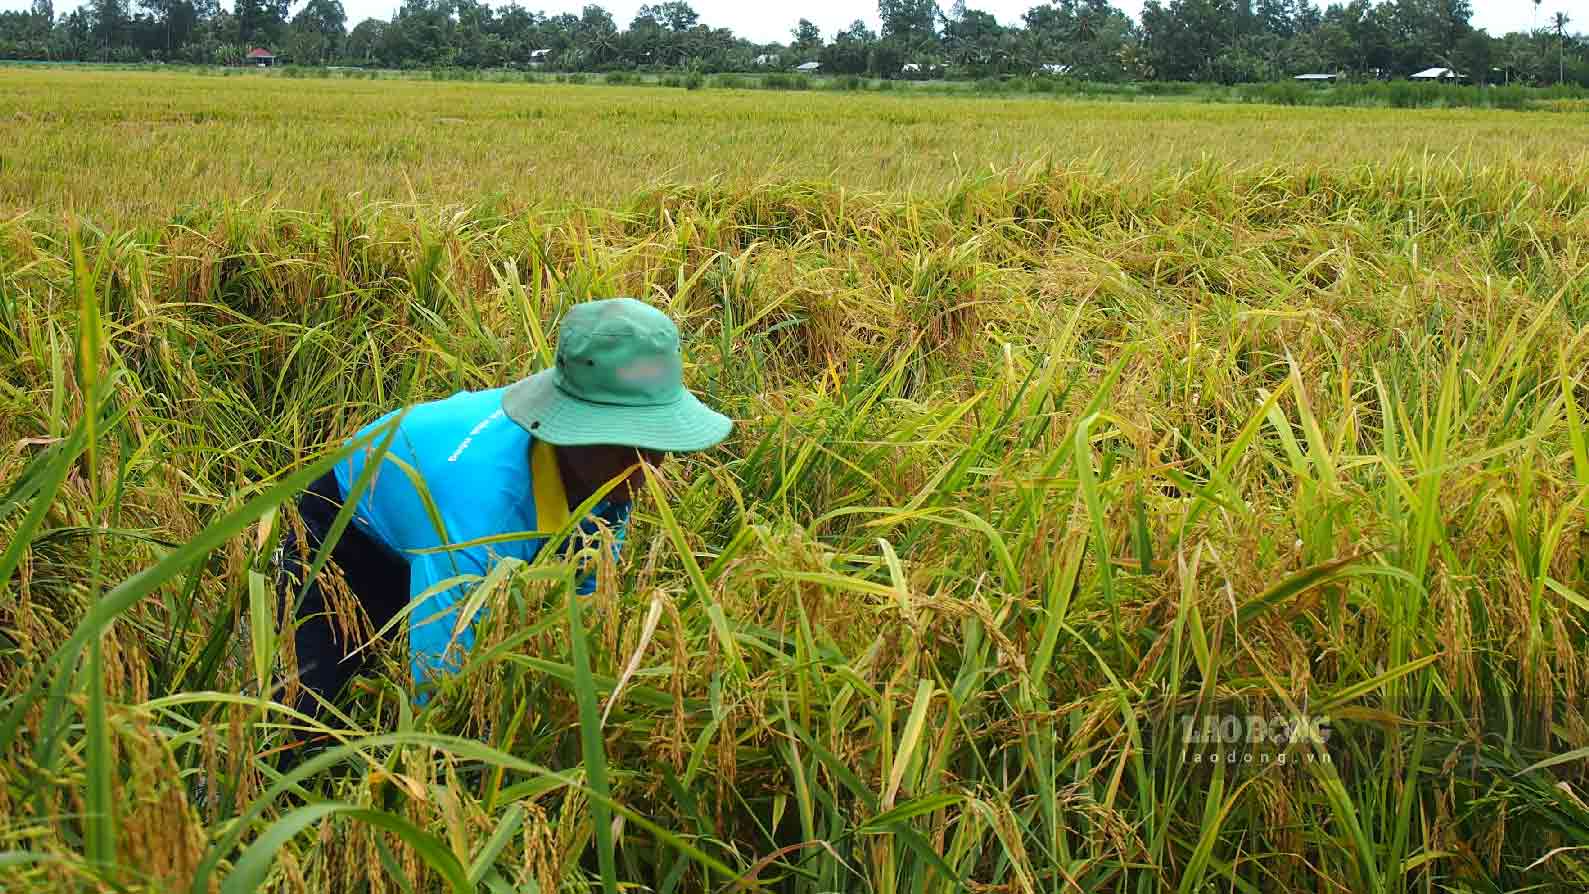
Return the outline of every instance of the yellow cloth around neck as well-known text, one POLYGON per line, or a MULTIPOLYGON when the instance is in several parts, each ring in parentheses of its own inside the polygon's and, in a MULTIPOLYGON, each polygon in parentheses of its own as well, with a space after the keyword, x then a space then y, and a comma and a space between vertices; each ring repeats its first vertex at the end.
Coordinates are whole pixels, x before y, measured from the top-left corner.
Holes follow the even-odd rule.
POLYGON ((531 456, 531 472, 536 514, 536 528, 542 532, 553 532, 562 529, 571 516, 563 481, 553 445, 537 439, 532 445, 531 456))

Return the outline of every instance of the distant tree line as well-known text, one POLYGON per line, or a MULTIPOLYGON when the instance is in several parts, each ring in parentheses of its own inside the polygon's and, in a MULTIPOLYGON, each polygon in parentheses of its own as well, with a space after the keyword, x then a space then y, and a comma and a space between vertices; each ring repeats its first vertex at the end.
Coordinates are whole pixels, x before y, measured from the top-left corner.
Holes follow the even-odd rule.
POLYGON ((211 0, 92 0, 58 16, 50 0, 34 0, 30 11, 0 13, 0 59, 238 64, 252 47, 267 48, 293 64, 412 68, 533 68, 583 72, 628 70, 722 72, 786 69, 817 62, 824 73, 878 77, 975 78, 1040 74, 1094 81, 1158 80, 1246 83, 1314 72, 1364 79, 1397 78, 1428 67, 1450 67, 1476 83, 1589 84, 1589 39, 1570 32, 1566 13, 1550 14, 1531 31, 1494 36, 1473 27, 1470 0, 1353 0, 1321 8, 1309 0, 1148 0, 1138 23, 1106 0, 1061 0, 1035 5, 1012 27, 958 0, 946 10, 933 0, 878 0, 880 33, 859 20, 830 36, 801 18, 786 43, 759 44, 705 24, 686 1, 646 5, 622 28, 602 6, 586 5, 580 14, 545 15, 515 3, 494 7, 476 0, 405 0, 391 20, 366 19, 349 28, 341 0, 308 0, 294 11, 291 0, 236 0, 230 10, 211 0))

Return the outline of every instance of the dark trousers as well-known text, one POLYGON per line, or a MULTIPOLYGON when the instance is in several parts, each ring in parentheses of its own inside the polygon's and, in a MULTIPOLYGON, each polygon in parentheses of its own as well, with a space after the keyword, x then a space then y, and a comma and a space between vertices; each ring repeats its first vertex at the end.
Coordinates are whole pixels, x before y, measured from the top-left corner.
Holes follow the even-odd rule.
POLYGON ((335 609, 327 600, 325 589, 330 563, 334 564, 376 632, 406 606, 409 596, 409 575, 407 563, 349 522, 332 550, 330 560, 306 591, 302 583, 341 506, 343 495, 334 475, 329 473, 311 484, 296 502, 303 522, 303 543, 291 525, 283 536, 277 581, 279 618, 284 629, 295 621, 294 642, 302 690, 292 707, 310 716, 319 716, 320 704, 311 692, 329 701, 336 698, 348 681, 363 669, 367 649, 349 658, 349 653, 363 644, 342 631, 363 628, 347 619, 339 623, 328 614, 335 609))

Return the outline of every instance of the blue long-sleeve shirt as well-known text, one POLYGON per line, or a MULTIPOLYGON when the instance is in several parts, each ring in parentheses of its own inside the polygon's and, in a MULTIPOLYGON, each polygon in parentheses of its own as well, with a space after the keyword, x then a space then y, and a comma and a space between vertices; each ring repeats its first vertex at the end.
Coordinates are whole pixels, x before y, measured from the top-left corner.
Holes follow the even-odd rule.
MULTIPOLYGON (((412 607, 408 621, 413 677, 421 705, 426 701, 425 685, 457 670, 474 640, 475 617, 454 637, 458 614, 471 585, 486 575, 497 560, 510 557, 532 562, 547 538, 530 536, 433 552, 415 552, 507 534, 550 533, 570 515, 553 451, 504 414, 501 405, 504 388, 470 392, 388 413, 359 432, 359 437, 377 431, 370 446, 337 465, 335 472, 343 493, 350 494, 366 463, 388 436, 383 427, 401 416, 387 454, 355 506, 353 524, 408 563, 412 607), (421 480, 444 529, 438 531, 413 478, 421 480)), ((597 518, 612 528, 621 546, 628 520, 628 506, 603 503, 580 525, 586 534, 595 533, 597 518)), ((587 594, 594 589, 594 575, 582 575, 577 592, 587 594)))

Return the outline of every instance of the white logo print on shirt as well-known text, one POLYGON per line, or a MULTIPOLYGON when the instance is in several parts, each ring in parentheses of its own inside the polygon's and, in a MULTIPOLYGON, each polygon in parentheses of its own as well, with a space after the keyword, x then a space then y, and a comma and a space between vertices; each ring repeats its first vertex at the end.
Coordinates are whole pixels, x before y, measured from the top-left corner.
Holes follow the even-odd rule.
POLYGON ((454 463, 470 446, 474 437, 478 435, 497 419, 504 415, 503 410, 498 409, 473 427, 468 434, 459 444, 455 450, 447 459, 447 463, 454 463))

